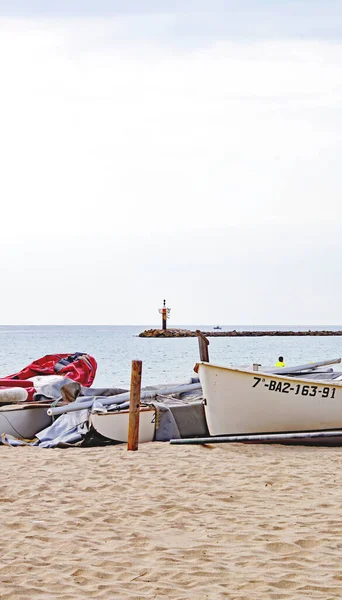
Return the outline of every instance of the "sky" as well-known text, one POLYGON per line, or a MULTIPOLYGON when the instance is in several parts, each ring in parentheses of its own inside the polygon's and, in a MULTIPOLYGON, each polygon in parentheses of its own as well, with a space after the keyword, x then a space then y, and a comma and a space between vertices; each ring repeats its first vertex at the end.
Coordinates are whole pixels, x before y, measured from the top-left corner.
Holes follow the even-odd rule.
POLYGON ((0 236, 1 324, 117 324, 157 325, 161 319, 157 311, 165 297, 172 310, 169 324, 342 325, 341 157, 342 153, 342 17, 338 1, 220 0, 159 1, 139 0, 0 0, 0 187, 2 231, 0 236))

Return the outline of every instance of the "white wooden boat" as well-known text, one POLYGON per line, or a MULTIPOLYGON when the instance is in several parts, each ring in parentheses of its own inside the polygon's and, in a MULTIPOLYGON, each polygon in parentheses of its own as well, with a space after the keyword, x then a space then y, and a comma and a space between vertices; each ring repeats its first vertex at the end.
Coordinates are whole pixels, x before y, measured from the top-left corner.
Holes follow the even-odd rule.
POLYGON ((18 438, 29 439, 33 439, 38 432, 50 425, 52 421, 51 417, 46 413, 51 404, 27 403, 22 404, 13 404, 0 407, 0 434, 8 434, 18 438))
POLYGON ((278 372, 274 373, 226 367, 209 363, 201 362, 196 365, 195 369, 198 373, 202 385, 206 417, 210 436, 257 433, 284 432, 323 431, 342 428, 342 381, 337 379, 324 380, 324 373, 315 372, 310 380, 310 373, 300 376, 294 372, 282 375, 278 372))
MULTIPOLYGON (((129 410, 121 410, 123 411, 104 412, 92 413, 90 417, 90 423, 97 432, 107 438, 118 442, 127 443, 128 437, 128 432, 129 410)), ((151 407, 140 407, 139 430, 139 443, 148 442, 153 441, 155 430, 155 422, 156 420, 155 409, 151 407)))

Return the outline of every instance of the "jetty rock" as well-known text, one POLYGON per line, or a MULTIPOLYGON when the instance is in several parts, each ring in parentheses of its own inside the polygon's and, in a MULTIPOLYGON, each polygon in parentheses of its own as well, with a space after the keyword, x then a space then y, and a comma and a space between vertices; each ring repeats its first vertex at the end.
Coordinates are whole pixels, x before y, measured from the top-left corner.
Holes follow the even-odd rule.
POLYGON ((165 338, 186 337, 196 337, 196 332, 184 329, 168 329, 164 330, 160 329, 151 329, 143 331, 139 335, 139 337, 150 338, 165 338))
MULTIPOLYGON (((274 331, 268 330, 255 330, 245 331, 231 330, 229 331, 201 331, 201 333, 207 337, 252 337, 275 336, 283 337, 292 336, 342 336, 342 330, 306 330, 292 331, 278 330, 274 331)), ((197 335, 196 331, 184 329, 168 329, 164 330, 160 329, 150 329, 144 331, 139 334, 139 337, 148 338, 167 338, 196 337, 197 335)))

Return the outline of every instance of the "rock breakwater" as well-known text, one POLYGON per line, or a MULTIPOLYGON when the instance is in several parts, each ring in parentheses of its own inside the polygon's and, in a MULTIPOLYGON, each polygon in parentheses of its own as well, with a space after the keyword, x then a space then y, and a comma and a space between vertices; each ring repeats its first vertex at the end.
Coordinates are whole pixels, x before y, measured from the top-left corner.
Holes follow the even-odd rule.
MULTIPOLYGON (((250 330, 242 331, 232 330, 230 331, 201 331, 201 333, 207 337, 251 337, 274 336, 342 336, 342 330, 337 331, 329 330, 284 331, 280 330, 270 331, 265 330, 261 331, 250 330)), ((157 329, 151 329, 143 331, 139 335, 139 337, 148 338, 156 338, 195 337, 197 336, 196 331, 184 329, 169 329, 165 330, 157 329)))

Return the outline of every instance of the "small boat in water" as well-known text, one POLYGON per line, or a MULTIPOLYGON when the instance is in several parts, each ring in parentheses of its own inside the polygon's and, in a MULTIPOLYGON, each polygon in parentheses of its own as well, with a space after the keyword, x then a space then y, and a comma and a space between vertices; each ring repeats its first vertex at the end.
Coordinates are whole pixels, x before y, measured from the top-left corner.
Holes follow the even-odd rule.
POLYGON ((324 371, 320 369, 325 365, 341 362, 341 358, 287 369, 270 369, 258 370, 228 367, 204 362, 198 363, 195 368, 199 375, 202 386, 205 406, 205 412, 210 436, 288 432, 328 431, 342 428, 342 373, 335 373, 330 369, 324 371))
POLYGON ((221 326, 217 325, 216 327, 215 325, 213 329, 216 330, 220 330, 223 328, 221 326))

